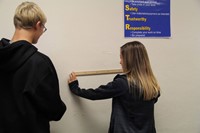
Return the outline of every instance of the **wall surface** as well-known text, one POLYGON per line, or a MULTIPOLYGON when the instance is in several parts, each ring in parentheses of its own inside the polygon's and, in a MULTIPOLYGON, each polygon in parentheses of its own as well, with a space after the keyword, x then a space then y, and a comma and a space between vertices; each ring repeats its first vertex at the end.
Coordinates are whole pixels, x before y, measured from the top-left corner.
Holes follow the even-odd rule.
MULTIPOLYGON (((75 96, 70 92, 66 82, 71 71, 95 70, 120 68, 119 59, 119 47, 129 41, 138 40, 145 44, 148 51, 152 67, 161 87, 162 91, 161 97, 155 107, 155 116, 157 132, 160 133, 200 133, 200 127, 200 51, 200 0, 171 0, 171 25, 172 37, 168 39, 156 38, 124 38, 123 19, 123 1, 119 0, 73 0, 69 1, 63 0, 56 1, 38 0, 34 1, 43 9, 47 16, 48 20, 46 27, 49 29, 43 35, 36 46, 42 52, 48 55, 52 60, 56 68, 59 78, 61 96, 68 108, 67 112, 59 122, 51 122, 51 133, 106 133, 108 129, 111 109, 111 100, 89 101, 75 96)), ((13 20, 13 16, 16 6, 22 2, 21 0, 0 0, 0 37, 11 38, 14 31, 13 20)), ((81 87, 97 87, 102 84, 105 84, 113 79, 114 75, 103 75, 99 76, 95 76, 79 77, 81 87)))

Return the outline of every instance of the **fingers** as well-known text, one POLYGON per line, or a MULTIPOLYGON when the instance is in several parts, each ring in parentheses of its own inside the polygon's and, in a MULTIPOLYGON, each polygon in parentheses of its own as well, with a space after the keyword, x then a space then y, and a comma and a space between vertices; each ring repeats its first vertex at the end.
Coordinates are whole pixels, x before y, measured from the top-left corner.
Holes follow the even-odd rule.
POLYGON ((71 75, 76 78, 76 76, 75 72, 72 72, 71 75))
POLYGON ((68 84, 69 83, 70 83, 76 80, 77 80, 75 72, 72 72, 69 76, 68 84))
POLYGON ((76 74, 73 72, 69 75, 70 79, 76 79, 76 74))

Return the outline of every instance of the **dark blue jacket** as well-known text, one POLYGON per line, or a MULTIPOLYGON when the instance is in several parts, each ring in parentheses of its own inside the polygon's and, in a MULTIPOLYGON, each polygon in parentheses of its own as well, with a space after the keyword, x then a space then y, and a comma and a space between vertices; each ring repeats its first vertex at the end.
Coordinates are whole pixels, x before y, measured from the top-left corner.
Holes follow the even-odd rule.
POLYGON ((96 100, 112 98, 112 111, 110 123, 109 133, 156 133, 156 131, 154 121, 154 104, 157 100, 157 98, 153 99, 149 101, 144 101, 142 96, 139 96, 137 87, 135 87, 133 93, 129 93, 129 88, 126 76, 124 75, 117 75, 112 82, 110 82, 106 85, 102 85, 95 89, 90 88, 88 89, 83 89, 79 88, 78 82, 77 80, 69 84, 70 90, 75 94, 81 97, 92 100, 96 100))

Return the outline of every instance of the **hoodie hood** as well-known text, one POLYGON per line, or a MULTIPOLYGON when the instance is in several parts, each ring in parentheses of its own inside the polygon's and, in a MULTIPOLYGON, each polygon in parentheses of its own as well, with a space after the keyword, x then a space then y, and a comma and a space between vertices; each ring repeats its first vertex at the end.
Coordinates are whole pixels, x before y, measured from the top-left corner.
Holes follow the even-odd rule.
POLYGON ((0 73, 3 73, 14 72, 28 59, 35 53, 37 52, 37 48, 30 43, 26 41, 23 40, 15 42, 11 44, 10 43, 9 44, 10 40, 4 38, 0 40, 0 73))

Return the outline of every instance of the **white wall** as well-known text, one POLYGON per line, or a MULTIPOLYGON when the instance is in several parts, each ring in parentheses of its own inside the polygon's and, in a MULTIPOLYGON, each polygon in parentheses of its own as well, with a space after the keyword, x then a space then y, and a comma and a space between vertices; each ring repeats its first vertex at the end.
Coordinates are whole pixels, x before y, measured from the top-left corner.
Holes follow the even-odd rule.
MULTIPOLYGON (((153 69, 162 89, 162 94, 155 108, 156 127, 158 133, 200 133, 200 127, 200 51, 200 0, 171 0, 171 23, 172 37, 168 39, 150 38, 123 38, 123 1, 117 0, 78 0, 70 1, 62 0, 56 1, 34 0, 44 11, 48 17, 48 21, 46 25, 48 29, 40 39, 36 46, 42 52, 48 55, 53 61, 58 73, 60 85, 60 91, 62 98, 67 105, 68 109, 61 121, 51 123, 51 129, 52 133, 106 133, 108 129, 111 109, 111 100, 94 101, 90 101, 76 97, 69 90, 66 82, 68 78, 68 74, 72 71, 107 69, 120 68, 119 61, 119 47, 129 41, 138 40, 145 44, 148 51, 153 69)), ((4 37, 11 38, 14 31, 13 21, 12 20, 15 8, 23 0, 0 0, 0 38, 4 37)), ((101 84, 111 81, 114 75, 103 75, 97 76, 79 77, 81 87, 97 87, 101 84)))

